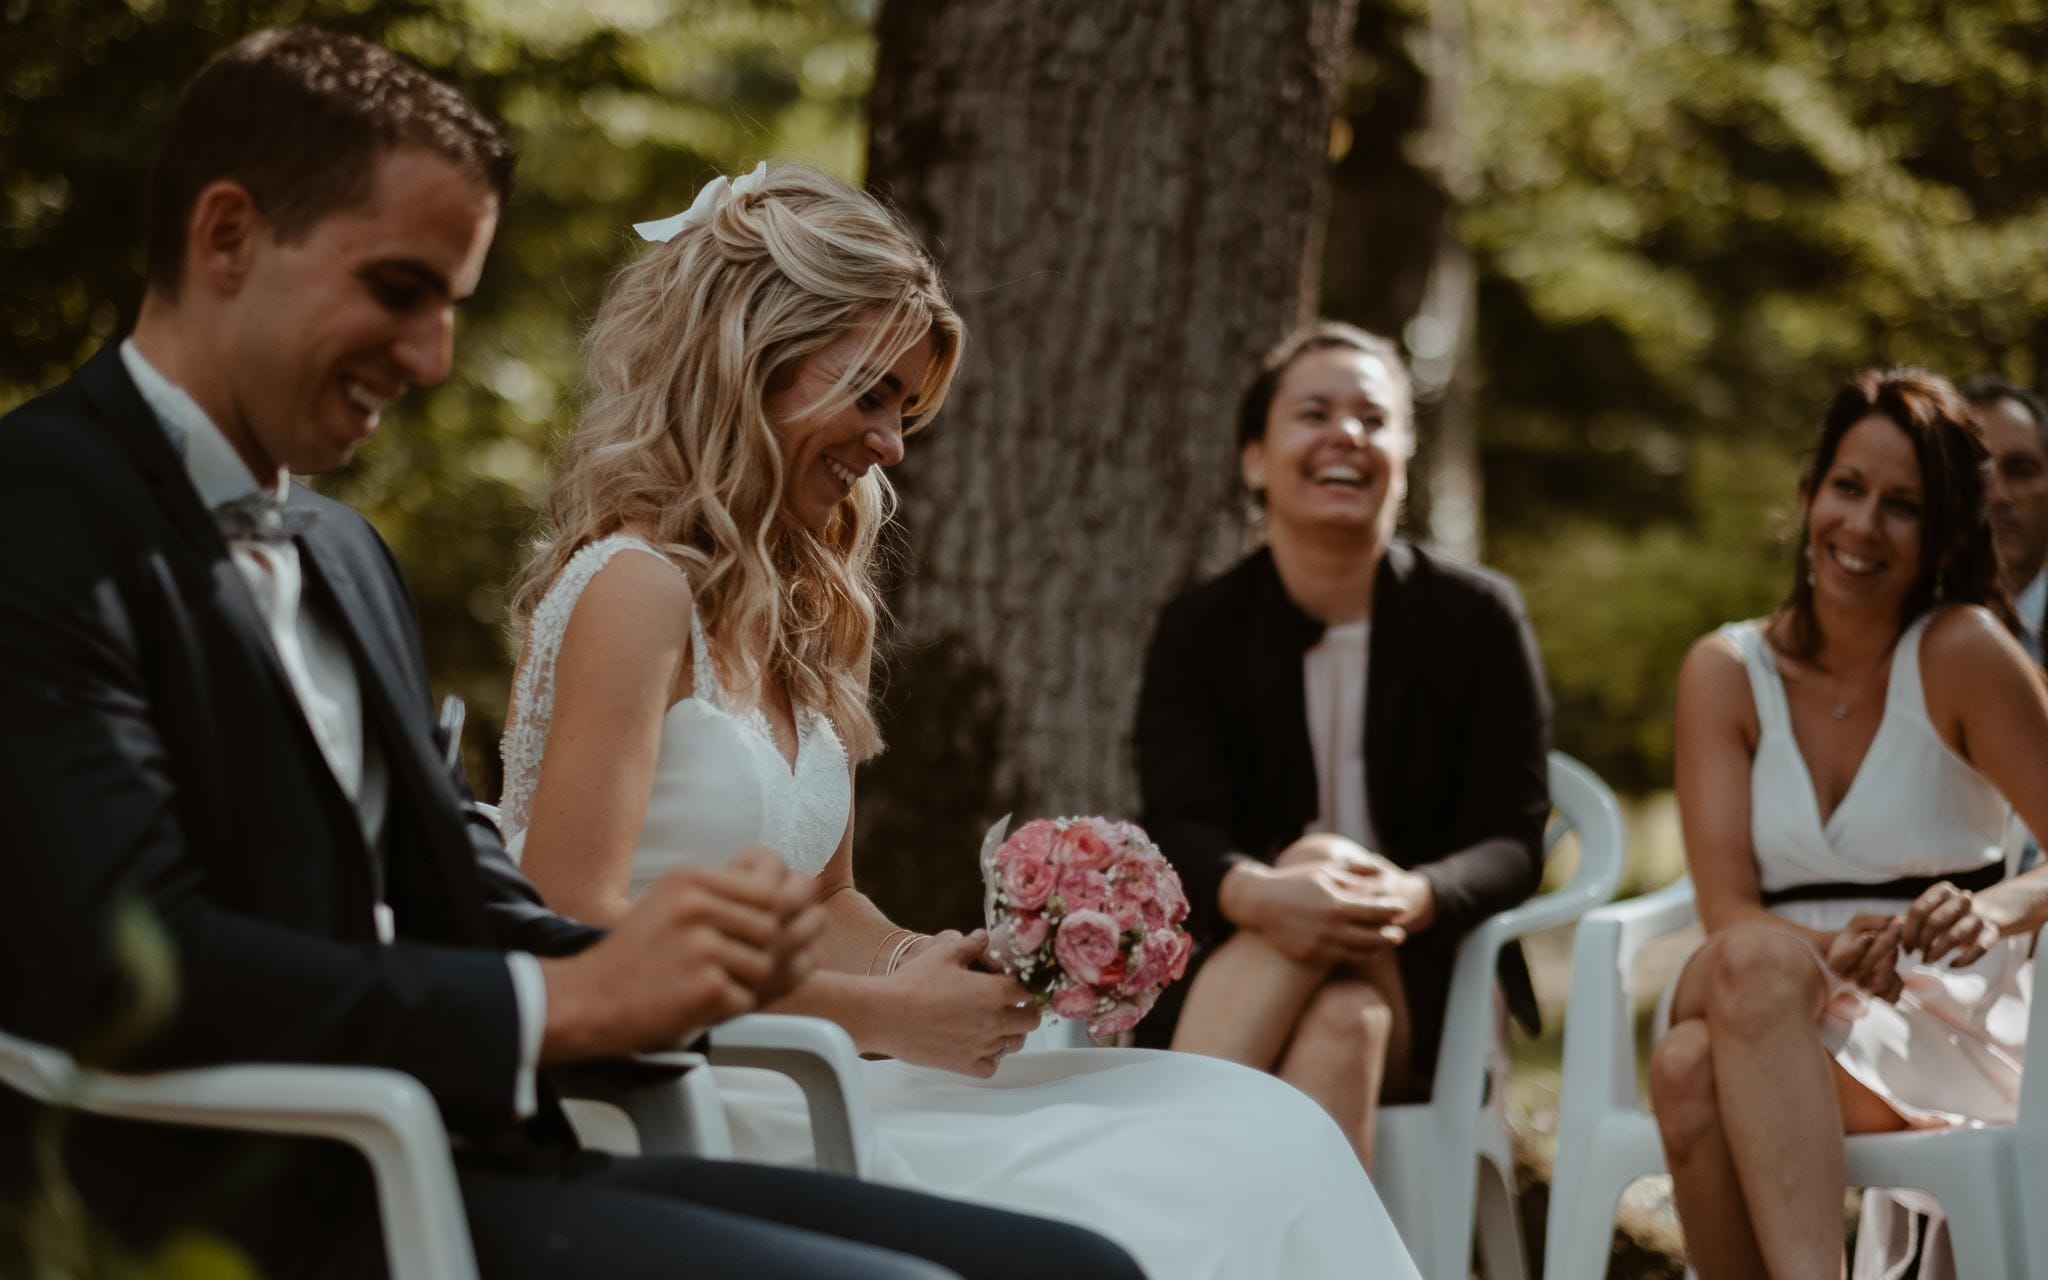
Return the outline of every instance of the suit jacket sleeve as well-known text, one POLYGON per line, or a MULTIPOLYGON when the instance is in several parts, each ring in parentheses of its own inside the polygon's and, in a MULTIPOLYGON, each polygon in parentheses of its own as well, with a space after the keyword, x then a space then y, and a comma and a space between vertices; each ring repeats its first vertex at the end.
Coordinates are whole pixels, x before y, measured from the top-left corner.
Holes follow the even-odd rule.
POLYGON ((0 898, 10 910, 0 937, 0 968, 11 988, 0 1000, 12 1029, 97 1061, 137 1069, 252 1060, 382 1066, 420 1078, 453 1120, 489 1126, 512 1118, 519 1053, 516 1002, 504 958, 491 951, 400 942, 386 946, 333 939, 225 908, 210 894, 205 865, 187 845, 170 759, 149 690, 145 637, 151 629, 182 625, 163 604, 175 595, 164 562, 106 529, 118 519, 80 520, 77 508, 99 496, 91 474, 62 474, 39 458, 22 467, 18 448, 0 478, 0 838, 0 898))
MULTIPOLYGON (((508 855, 498 826, 476 801, 464 769, 459 764, 448 773, 483 890, 484 904, 496 944, 507 950, 525 951, 540 956, 564 956, 579 952, 604 936, 604 930, 564 917, 550 910, 508 855)), ((406 648, 424 687, 425 657, 419 648, 417 610, 398 563, 385 542, 364 522, 363 531, 375 544, 386 579, 404 605, 406 648)), ((451 745, 437 726, 434 741, 443 755, 450 754, 451 745)), ((419 708, 424 723, 432 713, 430 697, 419 708)))
POLYGON ((1182 601, 1174 601, 1162 613, 1145 662, 1134 733, 1134 746, 1146 829, 1181 874, 1190 903, 1189 929, 1202 941, 1213 941, 1223 929, 1218 899, 1222 879, 1235 863, 1247 859, 1233 841, 1232 789, 1223 718, 1204 668, 1197 624, 1182 601))
POLYGON ((1451 853, 1414 868, 1428 879, 1436 898, 1436 927, 1462 933, 1529 898, 1541 880, 1543 856, 1542 837, 1550 806, 1547 784, 1550 710, 1538 646, 1518 593, 1503 581, 1498 593, 1485 596, 1471 623, 1474 720, 1467 733, 1462 786, 1451 853))

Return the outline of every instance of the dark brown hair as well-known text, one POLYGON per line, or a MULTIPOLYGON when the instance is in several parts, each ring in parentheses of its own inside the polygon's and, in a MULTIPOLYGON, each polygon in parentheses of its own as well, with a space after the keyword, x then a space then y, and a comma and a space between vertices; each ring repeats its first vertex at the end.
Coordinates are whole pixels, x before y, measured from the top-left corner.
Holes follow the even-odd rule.
POLYGON ((1265 355, 1258 373, 1241 397, 1237 426, 1237 444, 1239 453, 1250 443, 1264 439, 1272 402, 1283 374, 1299 358, 1316 351, 1337 348, 1353 349, 1377 357, 1386 365, 1397 392, 1398 404, 1387 407, 1399 411, 1404 421, 1413 423, 1412 394, 1406 367, 1394 342, 1343 322, 1320 320, 1292 332, 1265 355))
POLYGON ((147 272, 151 286, 174 298, 183 272, 187 223, 201 190, 223 179, 243 185, 280 240, 301 239, 320 219, 366 200, 378 160, 399 147, 420 147, 439 155, 496 194, 501 205, 510 195, 515 159, 510 141, 455 90, 377 44, 300 25, 258 32, 215 56, 186 86, 156 152, 148 177, 146 230, 147 272))
MULTIPOLYGON (((1898 631, 1938 604, 1975 604, 1988 608, 2009 627, 2016 629, 2016 618, 1998 576, 1986 510, 1988 454, 1969 404, 1948 380, 1923 369, 1862 370, 1841 387, 1826 411, 1813 461, 1801 479, 1801 494, 1810 498, 1832 467, 1842 439, 1857 424, 1875 415, 1894 423, 1911 441, 1921 474, 1922 506, 1919 571, 1901 603, 1898 631)), ((1807 522, 1801 517, 1794 588, 1786 603, 1794 655, 1812 662, 1820 648, 1813 603, 1807 522)))

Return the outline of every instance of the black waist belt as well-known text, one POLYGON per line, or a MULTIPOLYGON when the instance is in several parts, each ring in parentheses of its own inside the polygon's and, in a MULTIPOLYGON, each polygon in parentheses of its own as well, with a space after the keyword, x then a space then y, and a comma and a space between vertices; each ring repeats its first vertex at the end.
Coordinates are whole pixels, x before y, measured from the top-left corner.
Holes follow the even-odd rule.
POLYGON ((1970 892, 1979 892, 2000 882, 2005 876, 2005 864, 2001 861, 1967 871, 1945 874, 1909 877, 1872 884, 1829 882, 1805 884, 1761 894, 1762 904, 1767 907, 1787 902, 1871 898, 1913 900, 1935 885, 1945 881, 1970 892))

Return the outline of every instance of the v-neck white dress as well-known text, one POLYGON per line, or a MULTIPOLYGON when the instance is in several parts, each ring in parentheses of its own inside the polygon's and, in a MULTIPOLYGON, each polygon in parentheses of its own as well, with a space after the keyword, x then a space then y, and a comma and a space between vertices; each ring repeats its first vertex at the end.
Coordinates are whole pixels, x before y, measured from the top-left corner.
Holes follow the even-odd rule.
MULTIPOLYGON (((1793 734, 1783 678, 1758 621, 1731 624, 1722 631, 1743 656, 1762 729, 1752 769, 1751 834, 1761 887, 1766 893, 1815 883, 1878 884, 1901 878, 1972 871, 2004 860, 2008 807, 1995 788, 1948 747, 1928 717, 1921 675, 1920 643, 1932 614, 1913 622, 1900 637, 1893 657, 1881 724, 1848 791, 1823 825, 1809 770, 1793 734)), ((1846 1071, 1884 1098, 1915 1128, 2010 1122, 2016 1114, 2031 982, 2026 940, 2009 938, 1967 967, 1923 963, 1909 953, 1900 967, 1905 991, 1895 1005, 1868 997, 1846 982, 1834 981, 1823 1025, 1824 1039, 1846 1071)), ((1778 903, 1773 912, 1808 929, 1835 930, 1859 912, 1897 913, 1905 905, 1895 898, 1849 897, 1778 903)))
MULTIPOLYGON (((888 1060, 862 1063, 877 1132, 868 1163, 878 1180, 1090 1226, 1125 1246, 1157 1280, 1416 1280, 1416 1269, 1339 1128, 1305 1095, 1266 1073, 1196 1055, 1140 1050, 1089 1049, 1012 1053, 988 1081, 888 1060)), ((776 749, 761 713, 720 685, 699 625, 693 617, 694 690, 665 716, 650 804, 634 861, 635 892, 680 864, 718 865, 753 843, 775 847, 792 867, 816 875, 835 852, 850 813, 850 781, 844 749, 824 716, 802 714, 795 767, 776 749)), ((573 557, 534 614, 524 668, 514 691, 515 727, 506 737, 504 819, 511 849, 520 852, 552 710, 554 661, 577 596, 613 555, 626 550, 661 555, 639 539, 619 535, 594 543, 573 557)), ((721 1095, 740 1157, 783 1164, 808 1161, 811 1150, 806 1105, 791 1082, 769 1073, 718 1068, 721 1095)))
MULTIPOLYGON (((1814 884, 1881 884, 1895 879, 1972 871, 2007 859, 2008 807, 1994 787, 1948 747, 1927 715, 1919 652, 1931 613, 1908 626, 1895 647, 1880 726, 1845 796, 1823 823, 1809 769, 1793 733, 1784 680, 1758 620, 1729 624, 1721 629, 1745 662, 1761 730, 1751 775, 1751 836, 1761 889, 1768 893, 1814 884)), ((2026 939, 2007 939, 1967 967, 1923 963, 1911 953, 1901 959, 1904 992, 1895 1004, 1876 1000, 1826 970, 1830 995, 1820 1023, 1823 1041, 1845 1071, 1888 1102, 1912 1128, 2009 1124, 2016 1116, 2032 982, 2026 939)), ((1922 1191, 1896 1189, 1867 1192, 1853 1273, 1861 1280, 1896 1280, 1918 1262, 1920 1280, 1953 1280, 1939 1206, 1922 1191)), ((1817 931, 1838 929, 1859 912, 1898 913, 1903 901, 1875 896, 1781 902, 1770 909, 1786 920, 1817 931)), ((1656 1020, 1661 1035, 1671 991, 1656 1020)))

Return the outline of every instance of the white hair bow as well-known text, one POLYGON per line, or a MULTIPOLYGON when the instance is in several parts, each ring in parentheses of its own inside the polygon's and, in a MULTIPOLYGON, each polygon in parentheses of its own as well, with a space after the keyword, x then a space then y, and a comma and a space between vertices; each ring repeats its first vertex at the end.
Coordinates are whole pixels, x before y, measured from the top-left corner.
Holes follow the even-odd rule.
POLYGON ((666 242, 689 227, 708 221, 728 199, 750 193, 760 188, 767 179, 767 168, 764 160, 747 174, 733 181, 721 174, 709 182, 700 190, 693 202, 685 211, 662 220, 634 224, 632 229, 645 240, 652 242, 666 242))

